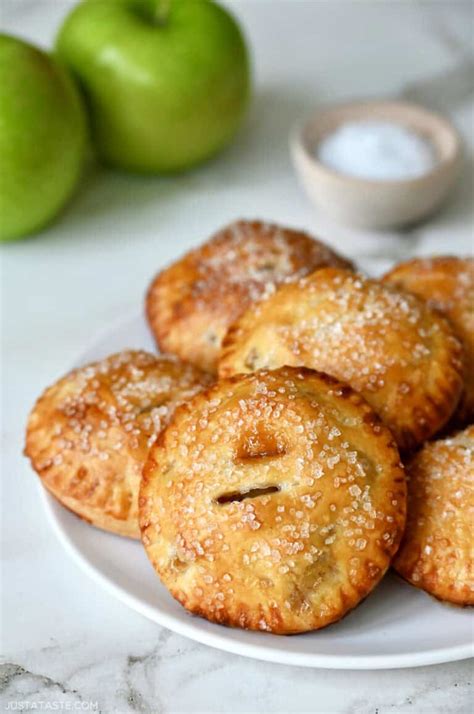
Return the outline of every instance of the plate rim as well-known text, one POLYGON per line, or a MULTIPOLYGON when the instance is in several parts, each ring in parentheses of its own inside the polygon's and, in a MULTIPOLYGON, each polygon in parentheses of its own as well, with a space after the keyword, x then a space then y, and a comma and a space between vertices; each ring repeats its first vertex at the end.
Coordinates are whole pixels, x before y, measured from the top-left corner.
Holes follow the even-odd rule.
MULTIPOLYGON (((65 550, 79 567, 94 581, 100 584, 102 588, 131 609, 153 622, 187 638, 208 646, 242 656, 280 664, 313 668, 351 670, 366 670, 399 669, 452 662, 467 659, 474 656, 474 648, 472 644, 466 644, 428 650, 415 653, 403 653, 392 655, 339 655, 315 653, 300 653, 274 649, 266 645, 247 643, 241 643, 226 636, 227 628, 222 627, 222 632, 208 632, 200 628, 196 623, 200 620, 185 613, 186 617, 182 620, 160 611, 159 607, 151 607, 112 580, 86 558, 56 516, 55 507, 62 508, 61 504, 38 483, 44 508, 54 532, 65 550)), ((269 636, 262 632, 262 637, 269 636)), ((101 530, 96 529, 99 535, 101 530)))
MULTIPOLYGON (((410 653, 411 652, 386 655, 348 655, 294 652, 276 649, 264 644, 242 643, 227 636, 228 628, 221 627, 221 631, 206 631, 199 626, 199 619, 184 611, 182 619, 160 611, 159 606, 149 606, 106 575, 88 559, 76 544, 56 514, 56 510, 63 507, 43 486, 37 482, 45 512, 52 529, 64 549, 80 569, 107 592, 134 611, 155 623, 189 639, 222 651, 259 660, 285 665, 336 670, 368 670, 399 669, 460 661, 474 656, 474 642, 410 653)), ((131 321, 140 320, 147 327, 141 311, 129 309, 111 321, 105 329, 98 330, 92 335, 87 348, 83 350, 75 362, 75 366, 82 364, 96 344, 107 339, 107 335, 113 335, 118 328, 131 321)), ((261 637, 269 637, 264 632, 261 637)), ((96 529, 99 536, 100 530, 96 529)))

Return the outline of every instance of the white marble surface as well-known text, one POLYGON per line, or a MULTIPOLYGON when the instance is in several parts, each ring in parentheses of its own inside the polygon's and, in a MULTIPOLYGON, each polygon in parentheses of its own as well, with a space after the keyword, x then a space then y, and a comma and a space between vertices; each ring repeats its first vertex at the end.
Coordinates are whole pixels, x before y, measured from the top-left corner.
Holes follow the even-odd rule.
MULTIPOLYGON (((0 688, 3 703, 26 701, 38 707, 74 707, 97 701, 101 712, 209 713, 214 712, 338 712, 348 714, 439 713, 470 713, 474 705, 469 661, 408 670, 377 672, 342 672, 293 668, 253 661, 203 647, 152 624, 113 600, 76 568, 57 543, 40 506, 34 476, 20 455, 26 414, 38 392, 68 368, 96 332, 140 302, 151 272, 226 222, 238 216, 261 217, 307 228, 350 254, 374 273, 385 268, 396 258, 436 252, 467 252, 472 249, 473 46, 472 3, 453 2, 248 1, 231 3, 244 24, 255 53, 256 97, 246 126, 233 146, 214 162, 190 174, 172 179, 142 179, 93 170, 62 219, 38 237, 2 247, 2 411, 3 415, 2 620, 3 661, 0 688), (465 138, 467 157, 464 175, 449 203, 432 221, 402 233, 369 234, 334 225, 309 207, 292 174, 287 148, 287 130, 293 121, 315 104, 343 98, 380 95, 409 97, 445 111, 452 117, 465 138)), ((48 46, 68 4, 62 0, 1 0, 2 28, 48 46)))

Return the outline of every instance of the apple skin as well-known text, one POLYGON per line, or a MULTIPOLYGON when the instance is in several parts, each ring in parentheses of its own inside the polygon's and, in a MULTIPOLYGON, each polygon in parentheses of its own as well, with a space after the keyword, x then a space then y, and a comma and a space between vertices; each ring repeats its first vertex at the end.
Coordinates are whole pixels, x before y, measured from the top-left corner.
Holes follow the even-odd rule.
POLYGON ((87 147, 87 121, 82 99, 72 79, 64 68, 44 52, 14 37, 0 33, 0 241, 13 240, 36 231, 52 220, 71 196, 80 178, 87 147))
POLYGON ((210 0, 166 0, 130 0, 84 0, 72 10, 59 32, 56 43, 57 53, 73 72, 83 89, 91 115, 92 133, 99 156, 104 163, 126 170, 143 173, 165 173, 185 170, 209 158, 228 143, 240 125, 249 98, 250 82, 249 60, 246 45, 238 25, 228 12, 210 0))

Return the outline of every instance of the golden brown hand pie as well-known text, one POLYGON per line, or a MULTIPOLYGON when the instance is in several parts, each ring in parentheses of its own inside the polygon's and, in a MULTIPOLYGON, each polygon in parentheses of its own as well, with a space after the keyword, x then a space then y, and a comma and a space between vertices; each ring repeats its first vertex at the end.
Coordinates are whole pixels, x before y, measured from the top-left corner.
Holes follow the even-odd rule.
POLYGON ((220 382, 177 411, 171 423, 153 447, 144 468, 140 496, 140 522, 143 542, 152 564, 170 592, 187 609, 210 620, 227 625, 284 634, 296 633, 320 628, 335 621, 357 605, 382 578, 399 543, 404 526, 406 502, 405 479, 394 438, 361 397, 331 377, 303 368, 288 368, 239 376, 220 382))
POLYGON ((431 311, 424 302, 411 295, 340 269, 325 268, 295 284, 283 286, 267 300, 250 308, 231 328, 225 340, 219 370, 221 376, 286 365, 302 365, 326 372, 348 383, 365 398, 392 431, 400 447, 407 450, 435 433, 448 421, 458 402, 462 387, 461 347, 444 318, 431 311))
POLYGON ((474 425, 454 436, 426 444, 407 466, 408 482, 408 515, 406 532, 394 563, 395 570, 413 585, 424 590, 439 599, 461 605, 474 605, 474 544, 473 533, 474 511, 474 425))
POLYGON ((398 265, 384 277, 384 281, 413 293, 426 300, 430 306, 448 317, 464 347, 465 357, 465 389, 454 418, 459 423, 466 423, 474 418, 474 259, 448 256, 440 256, 432 258, 418 258, 398 265))
POLYGON ((239 221, 224 228, 208 241, 160 273, 151 284, 146 299, 146 312, 148 321, 160 349, 176 354, 181 358, 207 371, 215 373, 222 340, 228 328, 251 303, 269 294, 281 283, 298 279, 319 267, 330 265, 350 268, 350 264, 324 244, 299 231, 257 221, 239 221))
POLYGON ((27 427, 25 454, 29 457, 43 484, 62 504, 95 526, 126 536, 138 538, 138 490, 142 467, 150 447, 176 407, 209 383, 208 377, 172 357, 162 356, 158 357, 139 351, 129 351, 114 355, 102 361, 75 370, 47 389, 37 402, 30 415, 27 427))

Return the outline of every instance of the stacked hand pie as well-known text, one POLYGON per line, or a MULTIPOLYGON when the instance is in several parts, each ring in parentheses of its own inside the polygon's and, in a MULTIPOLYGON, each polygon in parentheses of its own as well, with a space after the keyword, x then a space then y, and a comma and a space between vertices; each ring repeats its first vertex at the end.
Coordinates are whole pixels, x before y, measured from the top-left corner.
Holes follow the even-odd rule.
POLYGON ((474 407, 474 261, 451 257, 416 260, 397 266, 380 281, 357 274, 351 262, 303 232, 255 221, 238 221, 156 276, 145 298, 148 322, 163 356, 128 351, 74 371, 46 390, 34 407, 27 426, 26 452, 46 488, 64 505, 94 525, 116 533, 141 538, 152 565, 171 594, 189 610, 217 623, 282 634, 318 629, 341 618, 371 592, 392 563, 402 578, 440 599, 463 605, 474 603, 474 583, 471 527, 473 512, 474 438, 472 422, 474 407))
POLYGON ((183 359, 211 372, 216 371, 222 342, 230 326, 251 304, 274 292, 279 285, 293 282, 321 267, 330 266, 350 268, 351 263, 337 254, 326 245, 302 232, 259 221, 238 221, 224 228, 208 241, 157 275, 151 284, 146 297, 146 311, 150 327, 160 350, 177 354, 183 359))
POLYGON ((307 278, 281 288, 272 297, 248 310, 230 329, 225 340, 219 368, 220 376, 288 365, 301 365, 331 374, 348 383, 368 401, 391 430, 401 449, 415 447, 434 434, 447 423, 457 406, 463 386, 461 346, 448 322, 417 298, 342 269, 327 268, 317 271, 307 278))
POLYGON ((464 390, 454 417, 455 422, 462 424, 474 420, 474 258, 463 259, 451 256, 439 256, 434 258, 416 259, 398 265, 383 278, 384 282, 410 292, 425 300, 429 306, 447 318, 461 341, 464 349, 464 390))

